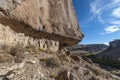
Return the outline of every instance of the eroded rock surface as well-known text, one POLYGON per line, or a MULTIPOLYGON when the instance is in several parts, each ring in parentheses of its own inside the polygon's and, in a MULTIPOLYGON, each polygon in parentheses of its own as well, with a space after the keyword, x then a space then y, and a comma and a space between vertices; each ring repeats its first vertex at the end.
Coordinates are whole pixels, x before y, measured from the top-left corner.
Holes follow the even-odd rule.
POLYGON ((76 61, 71 58, 68 56, 62 53, 52 54, 44 52, 40 52, 37 54, 33 52, 27 52, 23 53, 24 57, 20 63, 18 63, 14 62, 14 58, 13 61, 10 63, 0 63, 0 79, 2 80, 6 79, 4 80, 120 80, 120 78, 109 73, 97 67, 92 64, 90 64, 85 61, 81 58, 80 59, 79 57, 80 61, 76 61))
POLYGON ((72 56, 74 55, 69 56, 64 52, 58 50, 62 47, 69 46, 77 43, 82 39, 83 35, 80 30, 79 27, 75 14, 72 4, 72 0, 0 0, 0 63, 0 80, 67 80, 99 80, 120 80, 118 77, 111 74, 98 68, 93 65, 88 63, 81 58, 82 57, 72 56), (65 74, 66 75, 61 75, 61 74, 65 74))
POLYGON ((7 50, 9 50, 6 52, 9 52, 10 47, 18 47, 16 46, 20 47, 24 47, 23 48, 31 46, 37 47, 41 49, 41 50, 45 50, 55 52, 59 50, 59 41, 56 41, 44 39, 40 38, 42 39, 36 39, 32 37, 24 35, 24 33, 18 33, 11 29, 9 28, 11 27, 0 24, 0 47, 1 51, 4 50, 2 51, 7 50), (6 48, 7 47, 9 48, 6 48))
POLYGON ((72 0, 1 0, 0 3, 0 23, 4 24, 4 25, 8 26, 15 31, 19 33, 24 33, 24 34, 38 39, 42 38, 46 38, 46 39, 58 41, 64 46, 72 45, 77 43, 82 39, 83 35, 80 30, 79 27, 72 4, 72 0))

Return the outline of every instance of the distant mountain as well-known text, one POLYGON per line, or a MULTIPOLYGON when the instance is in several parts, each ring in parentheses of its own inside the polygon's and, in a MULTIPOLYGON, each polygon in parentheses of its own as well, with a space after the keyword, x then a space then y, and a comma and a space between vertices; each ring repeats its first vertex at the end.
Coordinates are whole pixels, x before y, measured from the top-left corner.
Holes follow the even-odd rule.
POLYGON ((109 48, 113 49, 116 48, 120 48, 120 39, 116 39, 116 40, 110 42, 109 44, 110 44, 109 48))
POLYGON ((115 60, 119 60, 120 62, 120 39, 118 39, 113 41, 112 41, 108 44, 110 44, 109 48, 102 52, 96 55, 96 57, 105 59, 109 60, 107 59, 112 60, 110 59, 115 60))
POLYGON ((83 53, 87 53, 85 52, 90 53, 97 53, 103 51, 108 48, 108 46, 104 44, 87 44, 85 45, 81 44, 83 45, 77 45, 67 48, 70 50, 76 53, 82 52, 83 53))

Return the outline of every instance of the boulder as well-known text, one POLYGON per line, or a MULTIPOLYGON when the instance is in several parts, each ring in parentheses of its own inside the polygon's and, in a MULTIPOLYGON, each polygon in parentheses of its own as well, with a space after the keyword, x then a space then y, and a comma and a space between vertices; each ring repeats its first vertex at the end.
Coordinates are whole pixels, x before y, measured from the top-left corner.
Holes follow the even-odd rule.
POLYGON ((56 80, 75 80, 77 79, 73 79, 73 76, 71 72, 67 70, 64 70, 59 73, 57 74, 60 76, 56 77, 56 80))

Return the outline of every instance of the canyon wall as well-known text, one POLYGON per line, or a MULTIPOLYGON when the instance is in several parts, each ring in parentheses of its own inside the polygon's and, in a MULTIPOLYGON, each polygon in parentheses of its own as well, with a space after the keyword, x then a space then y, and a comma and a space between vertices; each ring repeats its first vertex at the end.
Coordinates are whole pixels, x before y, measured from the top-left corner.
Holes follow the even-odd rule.
POLYGON ((115 40, 110 42, 109 41, 109 45, 108 49, 107 49, 104 51, 96 55, 96 57, 108 60, 113 60, 120 61, 120 40, 118 39, 115 40))
POLYGON ((89 63, 82 59, 82 57, 75 55, 67 55, 67 52, 60 50, 62 48, 68 46, 74 45, 81 41, 83 36, 82 32, 80 30, 75 14, 74 9, 72 5, 72 0, 0 0, 0 80, 120 80, 118 77, 98 68, 91 63, 89 63))
POLYGON ((118 39, 115 40, 110 42, 109 45, 110 43, 110 48, 120 48, 120 40, 118 39))
MULTIPOLYGON (((45 39, 49 40, 47 41, 42 41, 46 43, 50 43, 52 42, 47 42, 50 40, 53 40, 52 45, 57 45, 57 46, 62 48, 63 47, 73 45, 78 43, 82 39, 83 35, 81 31, 80 30, 78 22, 75 14, 74 9, 72 5, 72 0, 1 0, 0 3, 0 23, 1 23, 0 27, 3 27, 4 25, 4 29, 7 29, 8 26, 14 33, 22 34, 27 37, 33 38, 36 43, 37 41, 37 43, 33 45, 40 45, 40 39, 45 39), (55 41, 57 42, 54 42, 55 41)), ((19 37, 16 37, 17 40, 21 39, 20 35, 19 37)), ((6 38, 12 38, 10 34, 9 36, 6 38)), ((5 40, 1 38, 2 41, 7 41, 5 40)), ((7 32, 7 34, 9 34, 12 32, 7 32)), ((24 37, 23 41, 25 40, 26 41, 25 38, 24 37)), ((1 33, 2 31, 3 30, 0 30, 1 33)), ((3 32, 4 33, 6 34, 6 32, 3 32)), ((24 45, 26 45, 26 42, 25 43, 24 45)), ((50 45, 46 46, 49 47, 49 46, 50 45)), ((10 42, 11 43, 11 39, 10 42)), ((32 44, 31 42, 30 44, 32 44)), ((13 44, 9 44, 11 45, 13 44)))

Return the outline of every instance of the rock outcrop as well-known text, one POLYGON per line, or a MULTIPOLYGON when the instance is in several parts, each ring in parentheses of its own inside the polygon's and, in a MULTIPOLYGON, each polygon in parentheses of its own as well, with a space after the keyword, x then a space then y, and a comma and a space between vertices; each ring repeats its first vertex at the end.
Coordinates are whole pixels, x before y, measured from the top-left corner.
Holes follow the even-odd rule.
POLYGON ((42 38, 41 39, 37 39, 29 36, 27 36, 23 33, 18 33, 13 30, 8 26, 6 26, 2 24, 0 24, 0 46, 1 52, 3 49, 3 51, 7 49, 6 47, 12 48, 15 47, 25 47, 23 48, 32 46, 37 47, 43 50, 48 50, 53 52, 57 52, 59 49, 59 41, 50 40, 42 38))
POLYGON ((110 42, 109 44, 110 44, 109 48, 120 48, 120 39, 116 39, 116 40, 110 42))
POLYGON ((13 30, 18 33, 24 33, 24 35, 32 37, 36 39, 40 39, 42 38, 50 40, 59 41, 61 47, 72 45, 77 43, 82 39, 83 35, 80 30, 79 27, 78 22, 75 15, 74 9, 72 5, 72 0, 35 0, 1 0, 0 3, 0 23, 4 25, 5 27, 8 26, 13 30))
POLYGON ((83 35, 80 30, 79 27, 75 14, 72 4, 72 0, 0 0, 0 80, 99 80, 120 80, 119 77, 113 75, 109 73, 98 68, 91 63, 91 64, 88 63, 80 57, 76 55, 72 55, 68 56, 65 52, 60 51, 60 48, 76 44, 82 39, 83 35))
POLYGON ((120 40, 118 40, 120 39, 109 42, 109 46, 108 49, 107 49, 104 51, 96 55, 96 57, 108 60, 115 60, 120 61, 120 40))

